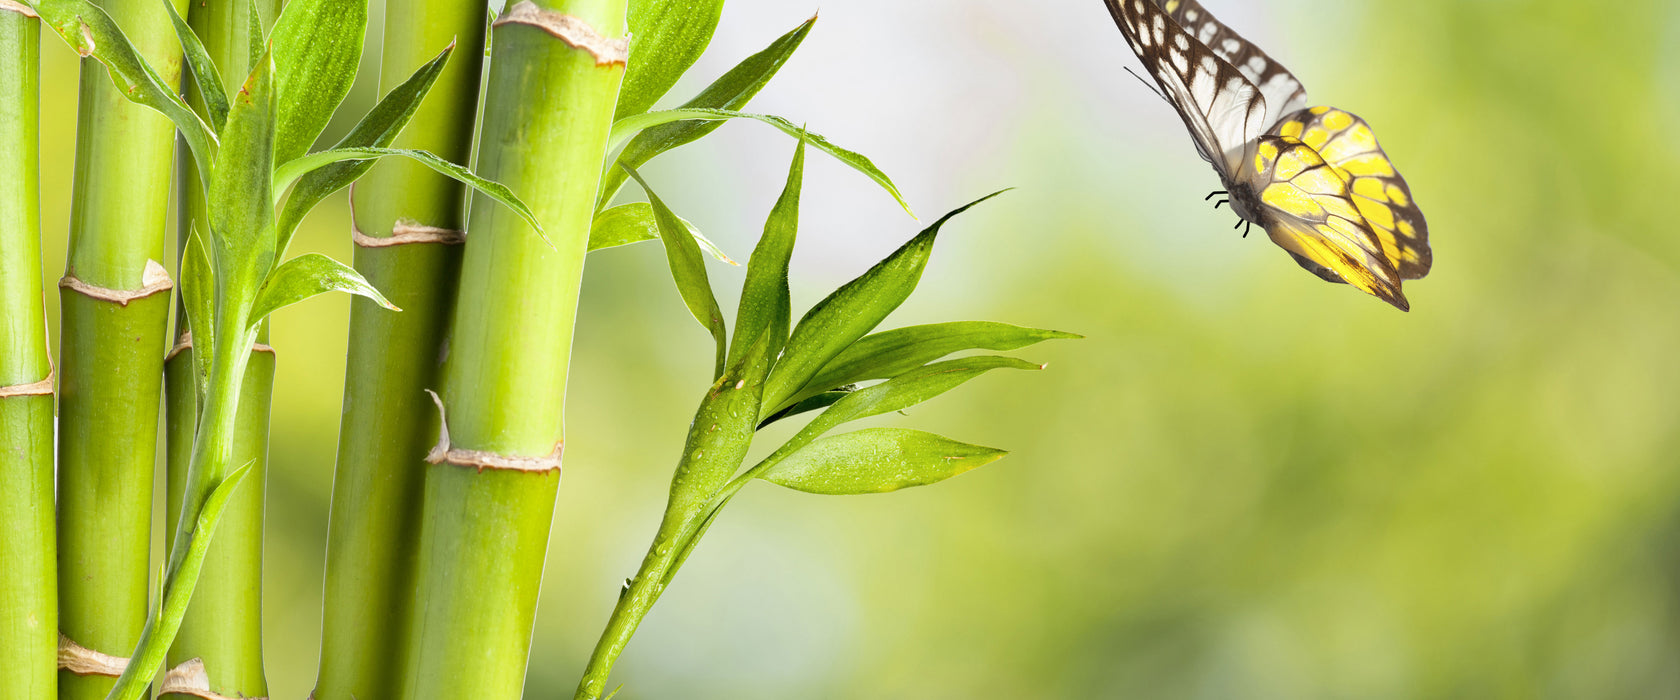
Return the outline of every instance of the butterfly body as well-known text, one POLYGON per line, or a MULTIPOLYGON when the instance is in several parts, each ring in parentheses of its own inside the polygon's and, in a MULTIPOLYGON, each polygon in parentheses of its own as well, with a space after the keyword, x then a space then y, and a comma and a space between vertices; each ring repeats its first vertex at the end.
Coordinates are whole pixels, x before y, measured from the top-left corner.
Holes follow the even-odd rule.
POLYGON ((1290 72, 1213 17, 1194 0, 1105 0, 1122 33, 1184 122, 1200 155, 1215 168, 1233 211, 1247 224, 1261 226, 1298 264, 1327 281, 1350 284, 1405 311, 1410 307, 1400 288, 1403 280, 1424 277, 1432 265, 1426 223, 1406 184, 1378 144, 1368 124, 1353 114, 1327 106, 1307 107, 1306 91, 1290 72))

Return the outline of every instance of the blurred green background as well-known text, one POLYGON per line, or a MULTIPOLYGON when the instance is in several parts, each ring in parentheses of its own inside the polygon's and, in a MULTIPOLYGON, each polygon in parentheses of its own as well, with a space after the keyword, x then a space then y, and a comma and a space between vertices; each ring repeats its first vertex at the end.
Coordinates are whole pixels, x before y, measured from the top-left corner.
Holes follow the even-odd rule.
MULTIPOLYGON (((1218 184, 1167 107, 1121 70, 1136 63, 1098 0, 853 0, 828 6, 804 48, 756 103, 875 158, 926 219, 1001 186, 1019 190, 960 219, 941 243, 922 290, 889 324, 987 318, 1089 335, 1019 354, 1052 365, 1047 373, 995 376, 890 422, 1013 450, 1009 459, 939 487, 877 497, 829 500, 757 485, 735 502, 643 628, 615 674, 624 698, 1680 698, 1680 239, 1673 224, 1680 171, 1680 6, 1671 2, 1203 0, 1206 6, 1295 70, 1315 99, 1365 116, 1407 178, 1430 221, 1437 264, 1431 277, 1407 285, 1412 314, 1306 274, 1260 235, 1243 240, 1200 198, 1218 184)), ((625 576, 632 574, 661 511, 670 471, 710 367, 710 343, 677 301, 658 249, 644 245, 592 257, 576 339, 567 458, 528 681, 530 698, 567 697, 625 576)), ((278 315, 265 629, 274 697, 302 698, 312 686, 318 651, 322 556, 341 394, 347 301, 325 296, 278 315)), ((744 260, 781 183, 792 144, 762 125, 740 124, 666 158, 646 171, 672 205, 744 260)), ((813 157, 794 281, 796 304, 809 305, 920 228, 857 174, 813 157)), ((47 39, 42 127, 49 276, 61 272, 74 139, 75 57, 47 39)), ((813 2, 731 0, 711 52, 673 96, 679 100, 817 9, 813 2)), ((347 207, 340 196, 312 216, 297 246, 349 259, 347 207)), ((368 62, 347 116, 372 104, 377 67, 368 62)), ((718 266, 713 279, 732 298, 742 271, 718 266)), ((377 15, 367 57, 377 58, 377 15)))

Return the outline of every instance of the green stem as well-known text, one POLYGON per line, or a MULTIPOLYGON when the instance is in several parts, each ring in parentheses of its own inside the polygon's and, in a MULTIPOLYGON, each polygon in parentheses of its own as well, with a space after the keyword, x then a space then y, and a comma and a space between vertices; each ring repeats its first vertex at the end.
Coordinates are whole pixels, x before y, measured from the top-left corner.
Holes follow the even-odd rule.
POLYGON ((679 556, 685 549, 672 544, 686 539, 684 535, 692 521, 671 518, 668 514, 636 575, 622 593, 588 663, 573 700, 600 700, 613 667, 642 621, 660 597, 680 564, 679 556))
MULTIPOLYGON (((269 401, 275 361, 271 352, 253 352, 251 342, 265 340, 265 334, 253 335, 246 327, 252 298, 232 299, 230 289, 251 294, 262 271, 222 268, 215 282, 217 301, 213 347, 197 346, 174 357, 168 368, 166 410, 170 424, 169 504, 171 581, 165 592, 165 629, 154 637, 171 668, 194 657, 203 661, 211 690, 230 697, 266 695, 261 629, 261 565, 269 401), (198 574, 177 582, 173 574, 195 532, 205 498, 233 469, 252 463, 246 483, 228 504, 198 574), (208 382, 202 405, 196 405, 191 353, 212 352, 208 382), (192 448, 184 470, 179 456, 186 445, 192 448), (193 433, 184 435, 179 426, 197 424, 193 433), (179 615, 167 614, 178 601, 179 615)), ((256 9, 266 29, 277 19, 281 7, 276 0, 208 0, 191 2, 187 19, 215 63, 230 95, 236 93, 250 71, 250 12, 256 9)), ((209 214, 193 163, 183 160, 181 241, 193 227, 210 241, 209 214)), ((177 336, 187 327, 183 318, 177 317, 177 336)), ((147 659, 145 668, 156 668, 161 659, 147 659)), ((230 267, 237 268, 243 261, 228 261, 230 267)))
MULTIPOLYGON (((163 267, 175 129, 165 117, 128 101, 115 87, 102 64, 85 60, 81 66, 77 152, 66 281, 80 281, 61 290, 62 348, 59 460, 60 631, 81 646, 120 657, 137 643, 147 612, 151 512, 159 400, 170 294, 163 267)), ((156 0, 111 0, 102 4, 169 86, 179 84, 183 54, 164 7, 156 0)), ((65 673, 59 697, 66 700, 102 698, 112 688, 112 678, 65 673)))
MULTIPOLYGON (((320 669, 315 700, 395 700, 399 697, 426 472, 415 467, 437 439, 438 413, 423 390, 437 386, 440 358, 460 271, 461 245, 421 244, 355 248, 355 269, 404 311, 395 314, 363 298, 352 302, 344 404, 329 526, 320 669)), ((489 3, 484 0, 390 0, 387 6, 380 91, 388 91, 453 40, 458 46, 421 108, 393 147, 427 150, 458 164, 470 159, 489 3)), ((355 186, 353 221, 361 234, 379 239, 394 234, 399 222, 456 231, 465 228, 465 187, 419 164, 387 158, 355 186)))
MULTIPOLYGON (((571 336, 599 178, 623 69, 622 60, 576 48, 541 27, 508 18, 536 9, 521 1, 504 13, 496 28, 476 172, 509 187, 527 201, 546 230, 552 247, 524 222, 483 195, 474 199, 442 391, 454 453, 427 469, 416 601, 413 612, 405 690, 413 700, 472 698, 495 700, 520 698, 559 473, 555 459, 563 437, 563 407, 571 336), (514 461, 533 469, 504 468, 514 461)), ((540 11, 569 14, 611 41, 625 37, 626 0, 544 0, 540 11)))
POLYGON ((19 12, 0 10, 0 319, 0 389, 0 473, 0 525, 6 529, 0 545, 0 670, 0 700, 44 700, 55 696, 57 634, 55 546, 53 522, 53 403, 42 285, 39 215, 38 144, 40 22, 19 12))

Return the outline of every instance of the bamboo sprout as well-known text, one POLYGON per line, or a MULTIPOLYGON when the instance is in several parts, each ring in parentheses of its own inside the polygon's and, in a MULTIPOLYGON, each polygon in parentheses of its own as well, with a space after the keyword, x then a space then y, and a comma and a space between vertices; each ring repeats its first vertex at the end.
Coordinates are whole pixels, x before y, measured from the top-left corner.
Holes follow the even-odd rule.
MULTIPOLYGON (((249 354, 246 366, 225 368, 230 377, 210 379, 211 393, 206 402, 227 401, 214 395, 217 388, 230 388, 239 405, 231 426, 233 450, 227 462, 231 467, 252 464, 245 486, 234 494, 211 544, 185 617, 166 658, 171 669, 191 659, 202 659, 209 687, 223 695, 257 697, 268 695, 262 663, 261 612, 261 571, 268 432, 269 390, 273 381, 274 357, 271 349, 261 346, 249 354)), ((195 447, 195 425, 199 430, 198 441, 206 440, 192 382, 194 353, 213 349, 192 347, 187 324, 179 316, 176 323, 177 351, 167 364, 168 524, 178 527, 188 485, 188 469, 195 447)), ((280 12, 276 0, 211 0, 191 3, 187 19, 217 67, 230 94, 239 90, 251 60, 251 10, 255 9, 262 26, 270 26, 280 12)), ((210 217, 194 165, 183 160, 180 238, 184 242, 193 229, 208 235, 210 217)), ((180 542, 179 533, 172 533, 172 547, 180 542)), ((188 90, 189 96, 198 93, 196 84, 188 90)), ((161 697, 189 697, 181 694, 167 694, 161 697)))

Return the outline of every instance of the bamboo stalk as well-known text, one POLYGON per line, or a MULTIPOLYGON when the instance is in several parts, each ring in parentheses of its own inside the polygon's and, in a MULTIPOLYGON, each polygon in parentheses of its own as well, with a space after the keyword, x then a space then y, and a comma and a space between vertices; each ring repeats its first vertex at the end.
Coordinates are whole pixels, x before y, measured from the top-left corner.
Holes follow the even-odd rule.
MULTIPOLYGON (((343 416, 329 527, 321 657, 315 700, 392 700, 398 697, 416 557, 424 472, 415 466, 435 441, 438 415, 423 390, 436 386, 443 342, 454 303, 461 257, 458 232, 465 228, 465 190, 460 184, 413 162, 388 160, 379 164, 356 186, 354 200, 355 268, 404 312, 395 314, 364 298, 352 302, 343 416), (389 245, 393 235, 427 233, 444 242, 389 245)), ((381 93, 397 87, 408 74, 453 41, 458 46, 449 63, 394 147, 428 150, 452 162, 465 163, 470 158, 483 55, 488 4, 485 0, 391 0, 387 6, 382 62, 381 93)))
MULTIPOLYGON (((147 613, 150 531, 158 415, 171 283, 163 266, 175 128, 161 115, 129 102, 112 83, 103 65, 87 59, 81 65, 78 137, 69 251, 62 292, 59 512, 60 630, 79 646, 120 657, 136 644, 147 613)), ((151 0, 112 0, 102 4, 169 85, 179 84, 182 52, 164 7, 151 0)), ((110 677, 66 672, 60 698, 103 698, 114 682, 110 677)))
POLYGON ((45 700, 56 696, 57 603, 53 503, 53 410, 52 379, 43 301, 39 217, 38 142, 40 21, 16 8, 0 6, 0 320, 0 390, 0 522, 7 532, 0 540, 0 650, 0 700, 45 700))
MULTIPOLYGON (((189 607, 165 661, 171 669, 191 659, 202 659, 209 689, 226 696, 264 697, 267 693, 261 641, 261 571, 270 393, 274 368, 274 353, 262 345, 258 350, 229 349, 216 355, 237 358, 223 366, 214 364, 204 405, 198 407, 192 382, 193 352, 211 352, 212 348, 184 348, 166 363, 166 409, 168 425, 168 523, 178 529, 185 501, 206 496, 187 492, 189 465, 212 462, 198 453, 226 443, 233 447, 224 463, 229 470, 252 463, 246 485, 237 491, 229 503, 206 556, 189 607)), ((229 94, 237 92, 250 69, 250 10, 257 10, 263 27, 271 27, 280 12, 278 0, 209 0, 191 3, 187 18, 219 70, 229 94)), ((191 161, 182 161, 181 241, 195 226, 202 235, 210 236, 208 211, 191 161)), ((227 313, 219 314, 216 344, 235 343, 246 320, 227 313)), ((178 315, 176 327, 177 346, 189 345, 186 320, 178 315)), ((177 530, 171 537, 171 561, 178 557, 183 534, 177 530)), ((190 696, 170 693, 160 697, 186 698, 190 696)), ((225 474, 214 474, 209 483, 218 482, 225 474)), ((266 342, 266 329, 258 342, 266 342)))
POLYGON ((573 322, 600 171, 624 66, 626 0, 547 0, 513 4, 498 18, 476 171, 526 196, 553 247, 522 221, 482 196, 474 199, 442 390, 446 437, 428 460, 416 604, 413 609, 406 691, 415 700, 473 697, 492 700, 520 698, 559 473, 564 396, 573 322))

